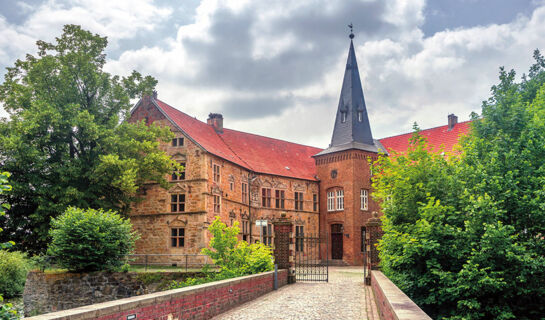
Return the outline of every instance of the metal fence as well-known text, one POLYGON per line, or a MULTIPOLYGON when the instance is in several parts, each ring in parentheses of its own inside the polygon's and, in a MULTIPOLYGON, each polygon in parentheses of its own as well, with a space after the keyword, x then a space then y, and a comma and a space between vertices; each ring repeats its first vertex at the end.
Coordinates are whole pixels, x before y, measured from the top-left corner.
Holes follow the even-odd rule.
POLYGON ((141 266, 146 270, 153 267, 175 267, 180 268, 186 271, 197 271, 205 266, 215 267, 212 260, 209 256, 200 254, 134 254, 126 256, 127 262, 133 266, 141 266))
MULTIPOLYGON (((131 254, 122 258, 123 262, 130 264, 132 269, 138 269, 140 266, 145 272, 149 269, 172 269, 172 271, 183 271, 187 272, 194 271, 200 271, 204 266, 208 266, 214 270, 215 266, 212 260, 209 256, 201 254, 131 254)), ((43 271, 51 268, 55 269, 60 267, 55 256, 42 256, 42 262, 38 264, 39 268, 43 271)))

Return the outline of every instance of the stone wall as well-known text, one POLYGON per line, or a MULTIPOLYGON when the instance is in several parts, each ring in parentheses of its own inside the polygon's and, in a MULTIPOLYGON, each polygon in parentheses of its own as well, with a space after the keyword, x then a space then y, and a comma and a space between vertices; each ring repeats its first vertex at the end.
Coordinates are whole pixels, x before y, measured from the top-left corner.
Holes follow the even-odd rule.
POLYGON ((373 293, 380 317, 383 320, 431 320, 431 318, 382 273, 382 272, 373 270, 371 273, 371 284, 373 293))
POLYGON ((151 293, 165 288, 171 280, 182 280, 197 275, 197 273, 163 272, 159 273, 114 273, 106 272, 84 273, 47 273, 36 271, 30 271, 27 277, 23 296, 24 304, 24 312, 26 316, 69 309, 92 304, 151 293))
MULTIPOLYGON (((167 319, 171 320, 192 319, 196 320, 207 319, 260 296, 273 290, 274 276, 274 271, 259 274, 209 283, 201 285, 166 291, 108 302, 29 318, 33 320, 60 319, 66 320, 77 319, 98 319, 103 320, 124 319, 167 319)), ((278 270, 278 283, 279 287, 287 284, 287 270, 278 270)))

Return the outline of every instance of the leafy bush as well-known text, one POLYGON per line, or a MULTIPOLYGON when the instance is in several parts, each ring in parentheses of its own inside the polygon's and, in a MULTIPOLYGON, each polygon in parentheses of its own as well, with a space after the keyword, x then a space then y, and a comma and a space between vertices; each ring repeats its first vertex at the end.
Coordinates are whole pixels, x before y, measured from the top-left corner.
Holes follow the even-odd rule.
POLYGON ((211 257, 215 264, 220 268, 220 272, 226 272, 238 275, 244 275, 273 270, 274 266, 271 248, 261 243, 249 245, 246 241, 238 241, 237 236, 240 231, 236 222, 233 227, 228 227, 220 221, 219 217, 216 217, 212 224, 207 229, 212 233, 213 237, 210 241, 209 245, 211 249, 205 248, 201 251, 211 257))
POLYGON ((5 303, 4 304, 3 299, 0 295, 0 320, 13 320, 20 319, 20 316, 16 309, 15 309, 11 303, 5 303))
POLYGON ((212 233, 213 237, 210 241, 209 245, 211 249, 205 248, 201 251, 211 257, 215 265, 219 267, 219 271, 210 271, 209 265, 203 268, 204 277, 189 278, 184 281, 173 281, 169 288, 171 289, 185 287, 195 285, 263 272, 272 270, 274 266, 271 248, 261 243, 257 244, 249 244, 245 241, 238 241, 237 236, 239 233, 238 223, 231 227, 227 227, 217 216, 208 229, 212 233))
POLYGON ((52 240, 48 250, 49 254, 55 256, 59 265, 71 271, 80 272, 85 272, 103 270, 114 270, 124 264, 123 256, 131 253, 138 235, 132 230, 132 226, 129 220, 122 218, 117 212, 90 209, 86 210, 70 207, 60 217, 52 219, 52 228, 50 232, 52 240))
POLYGON ((7 298, 11 298, 20 295, 23 290, 27 274, 30 269, 30 263, 25 254, 17 251, 11 252, 4 250, 0 250, 0 294, 7 298))

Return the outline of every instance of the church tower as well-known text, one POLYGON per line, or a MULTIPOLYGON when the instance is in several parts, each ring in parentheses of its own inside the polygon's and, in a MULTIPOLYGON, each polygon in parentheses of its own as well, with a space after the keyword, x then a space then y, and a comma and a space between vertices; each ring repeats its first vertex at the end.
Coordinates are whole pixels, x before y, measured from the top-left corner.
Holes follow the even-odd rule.
POLYGON ((353 43, 354 33, 350 32, 350 44, 346 66, 335 122, 331 143, 328 148, 314 155, 320 187, 320 232, 328 236, 328 256, 334 264, 340 264, 359 265, 363 264, 363 240, 365 236, 365 224, 372 215, 373 210, 379 212, 379 207, 371 198, 371 173, 369 160, 373 161, 377 159, 379 152, 386 152, 378 140, 373 139, 369 121, 353 43))

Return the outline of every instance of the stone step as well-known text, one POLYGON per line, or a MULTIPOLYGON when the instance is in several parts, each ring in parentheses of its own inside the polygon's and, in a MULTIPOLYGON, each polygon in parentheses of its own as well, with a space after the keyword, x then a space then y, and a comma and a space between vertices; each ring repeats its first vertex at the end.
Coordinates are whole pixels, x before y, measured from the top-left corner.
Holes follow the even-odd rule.
POLYGON ((332 260, 328 260, 328 265, 331 266, 347 266, 350 265, 346 262, 342 260, 338 259, 334 259, 332 260))

